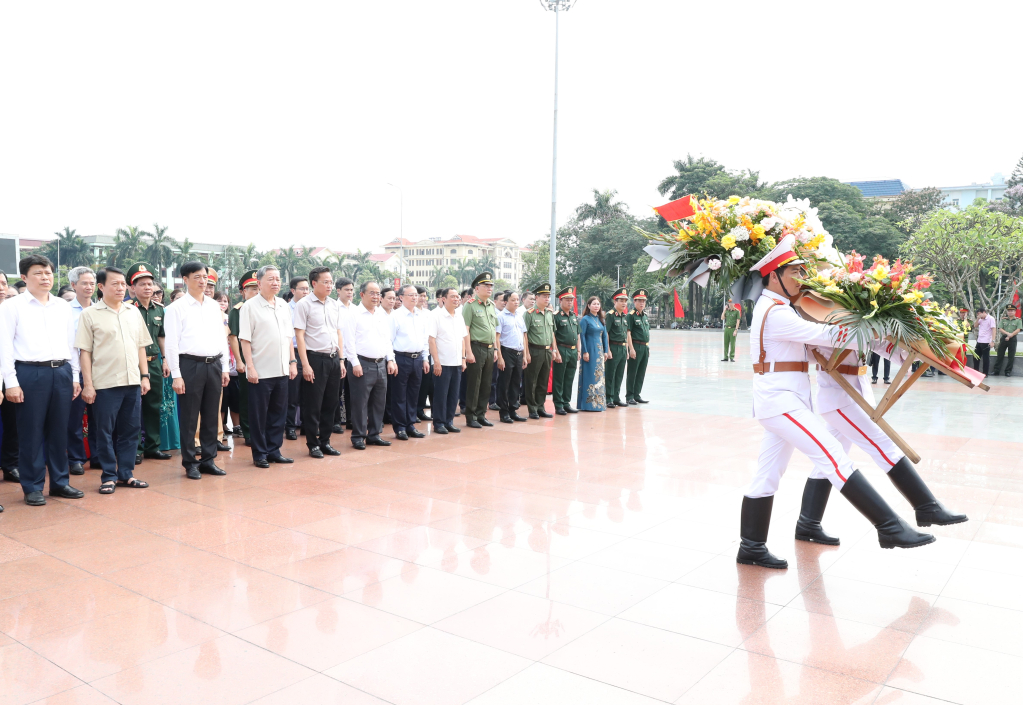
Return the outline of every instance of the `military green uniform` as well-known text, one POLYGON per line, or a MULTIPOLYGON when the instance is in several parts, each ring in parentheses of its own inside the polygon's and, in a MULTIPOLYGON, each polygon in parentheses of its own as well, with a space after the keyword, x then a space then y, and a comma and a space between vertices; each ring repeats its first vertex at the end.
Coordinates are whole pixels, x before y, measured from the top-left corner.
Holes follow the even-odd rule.
POLYGON ((550 377, 553 354, 551 347, 554 342, 555 331, 554 314, 549 308, 542 311, 535 309, 531 312, 527 312, 524 317, 528 339, 530 360, 525 371, 525 387, 526 401, 530 414, 539 414, 544 410, 548 381, 550 377))
MULTIPOLYGON (((239 389, 239 407, 238 411, 242 433, 246 442, 250 441, 250 436, 248 416, 248 384, 246 375, 240 372, 236 377, 239 389)), ((238 337, 240 329, 240 312, 245 301, 238 303, 231 308, 228 317, 229 334, 238 337)), ((242 364, 248 364, 244 357, 239 339, 239 352, 242 364)))
POLYGON ((161 415, 163 399, 163 387, 164 381, 162 369, 161 351, 157 340, 165 338, 164 325, 164 306, 151 300, 148 307, 143 306, 136 300, 134 304, 144 320, 152 342, 146 349, 150 379, 150 391, 141 397, 141 405, 142 429, 145 433, 139 435, 138 452, 148 454, 160 452, 161 432, 161 415))
MULTIPOLYGON (((473 363, 467 363, 466 371, 467 379, 465 416, 467 422, 484 420, 489 400, 492 374, 494 363, 494 343, 497 324, 497 310, 492 300, 488 298, 485 304, 475 300, 462 306, 462 314, 469 332, 472 353, 475 359, 473 363)), ((492 283, 492 275, 484 272, 473 281, 474 288, 480 284, 492 283)))
POLYGON ((740 319, 740 312, 730 306, 725 313, 724 324, 724 352, 723 361, 726 360, 734 361, 737 335, 734 335, 740 319))
MULTIPOLYGON (((640 403, 645 403, 640 396, 642 390, 649 358, 649 345, 650 333, 649 318, 645 312, 641 313, 634 310, 626 316, 629 331, 636 357, 627 359, 626 401, 631 404, 640 403)), ((641 297, 645 298, 645 291, 641 290, 634 295, 634 299, 641 297)))
MULTIPOLYGON (((562 362, 553 362, 553 393, 555 410, 564 409, 570 413, 575 410, 571 408, 571 402, 574 380, 578 364, 580 326, 577 316, 571 310, 566 314, 560 308, 554 316, 555 328, 555 337, 562 362)), ((563 296, 572 294, 572 290, 563 290, 559 295, 559 302, 563 296)))
MULTIPOLYGON (((605 317, 610 349, 612 358, 605 363, 605 375, 607 403, 609 407, 627 405, 621 399, 621 386, 625 374, 628 356, 627 344, 628 326, 628 314, 624 310, 620 315, 613 308, 605 317)), ((617 299, 627 295, 624 288, 616 291, 613 298, 617 299)))

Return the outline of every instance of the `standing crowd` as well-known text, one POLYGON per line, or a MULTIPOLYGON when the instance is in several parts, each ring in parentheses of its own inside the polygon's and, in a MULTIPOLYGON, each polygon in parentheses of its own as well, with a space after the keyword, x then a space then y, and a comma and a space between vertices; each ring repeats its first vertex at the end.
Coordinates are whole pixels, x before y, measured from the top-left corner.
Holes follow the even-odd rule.
POLYGON ((391 445, 381 434, 388 423, 399 441, 425 437, 418 422, 431 422, 435 434, 459 433, 453 419, 464 414, 467 429, 492 427, 486 411, 498 411, 502 424, 552 417, 544 406, 550 389, 557 416, 647 403, 641 396, 648 359, 649 327, 644 289, 634 292, 631 313, 625 288, 613 293, 614 308, 605 315, 599 297, 591 297, 577 316, 573 289, 560 290, 554 307, 549 284, 524 292, 495 292, 491 272, 481 273, 464 292, 447 287, 435 291, 436 309, 429 309, 427 290, 409 285, 394 291, 371 281, 356 285, 321 266, 291 280, 283 296, 280 270, 268 265, 241 275, 241 301, 232 307, 213 269, 195 260, 179 267, 184 288, 173 291, 166 306, 153 268, 141 262, 124 271, 116 267, 71 269, 69 290, 53 297, 54 266, 45 256, 30 255, 19 262, 23 294, 8 294, 6 275, 0 272, 0 370, 3 382, 1 464, 5 481, 21 482, 27 505, 46 505, 43 489, 49 474, 49 495, 75 500, 85 494, 70 485, 70 475, 84 475, 85 465, 102 470, 100 494, 149 486, 133 474, 143 459, 170 460, 169 450, 179 449, 187 478, 227 474, 216 463, 217 453, 229 450, 228 432, 249 447, 256 467, 294 463, 281 452, 285 441, 304 436, 310 457, 338 456, 331 439, 350 428, 353 449, 391 445), (577 370, 576 405, 570 403, 577 370))

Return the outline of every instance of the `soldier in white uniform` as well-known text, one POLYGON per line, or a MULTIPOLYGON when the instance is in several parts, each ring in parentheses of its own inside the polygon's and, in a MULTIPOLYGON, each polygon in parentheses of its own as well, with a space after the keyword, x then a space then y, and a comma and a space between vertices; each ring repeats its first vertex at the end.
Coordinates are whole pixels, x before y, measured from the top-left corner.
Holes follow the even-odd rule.
POLYGON ((763 275, 765 290, 755 305, 750 336, 754 372, 753 385, 754 415, 765 430, 756 474, 744 496, 741 517, 741 542, 736 562, 771 568, 787 569, 787 562, 771 554, 766 546, 774 495, 794 449, 798 449, 811 460, 819 477, 826 478, 876 527, 881 547, 913 547, 933 542, 934 536, 915 531, 894 512, 854 466, 840 443, 813 413, 807 347, 844 345, 848 334, 844 328, 804 321, 790 304, 800 291, 797 279, 804 275, 792 236, 786 236, 771 253, 751 268, 763 275))
MULTIPOLYGON (((837 382, 828 373, 818 372, 817 412, 825 419, 829 431, 840 443, 847 454, 854 444, 868 454, 915 509, 917 526, 960 524, 968 520, 966 514, 954 514, 936 499, 911 462, 898 447, 837 382)), ((839 539, 824 532, 821 523, 831 489, 831 482, 814 468, 805 484, 800 515, 796 526, 795 539, 831 545, 839 545, 839 539)), ((872 387, 866 382, 866 365, 840 364, 837 369, 856 390, 873 406, 874 402, 872 387)), ((875 342, 871 351, 900 364, 906 359, 906 354, 889 343, 875 342)), ((843 355, 842 363, 861 361, 856 351, 850 350, 843 355)), ((832 348, 820 346, 818 350, 826 360, 835 352, 832 348)))

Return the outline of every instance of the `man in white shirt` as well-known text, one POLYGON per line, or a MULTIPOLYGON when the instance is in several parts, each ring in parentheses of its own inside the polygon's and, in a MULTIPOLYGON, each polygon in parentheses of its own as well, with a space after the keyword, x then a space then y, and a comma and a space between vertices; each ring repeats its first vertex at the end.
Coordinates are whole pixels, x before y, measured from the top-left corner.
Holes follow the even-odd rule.
MULTIPOLYGON (((84 442, 83 417, 87 411, 91 415, 91 410, 81 394, 71 402, 68 427, 68 446, 69 474, 74 475, 84 475, 84 464, 87 460, 84 442)), ((75 267, 68 272, 68 280, 76 296, 70 302, 76 332, 82 311, 91 306, 96 284, 95 272, 89 267, 75 267)), ((93 467, 98 468, 99 464, 94 457, 93 467)), ((81 385, 84 381, 79 377, 77 380, 81 385)))
POLYGON ((302 426, 310 456, 322 459, 325 455, 336 456, 341 454, 330 444, 334 415, 339 405, 341 380, 347 375, 343 360, 343 332, 347 324, 348 313, 329 295, 334 285, 329 267, 318 266, 310 270, 309 279, 311 283, 312 294, 303 298, 295 310, 294 323, 299 355, 302 364, 301 401, 302 426))
POLYGON ((0 368, 6 388, 4 404, 17 404, 20 480, 27 505, 38 506, 47 504, 42 492, 49 466, 50 496, 72 499, 84 497, 83 492, 70 486, 67 452, 67 429, 71 402, 80 394, 78 354, 74 347, 75 328, 71 308, 67 301, 51 295, 49 291, 53 283, 53 265, 45 256, 31 255, 19 261, 19 269, 26 286, 25 294, 9 300, 0 309, 0 368), (44 448, 48 462, 44 464, 44 448))
POLYGON ((250 404, 249 413, 251 446, 254 466, 267 469, 270 463, 290 464, 295 460, 283 456, 280 451, 283 442, 288 404, 289 381, 297 376, 297 361, 293 356, 291 341, 295 334, 290 308, 286 302, 277 296, 281 286, 280 272, 276 266, 266 264, 257 271, 258 295, 248 300, 240 311, 239 336, 245 359, 250 361, 246 368, 250 404))
POLYGON ((496 367, 499 371, 497 395, 497 402, 500 412, 500 419, 502 423, 525 422, 527 419, 518 415, 516 409, 523 371, 526 366, 524 355, 526 325, 523 317, 518 315, 519 303, 518 293, 508 292, 505 296, 505 304, 498 316, 498 331, 501 343, 496 367))
POLYGON ((367 445, 389 446, 390 442, 380 438, 383 422, 383 413, 386 395, 387 375, 397 373, 391 341, 390 319, 380 308, 380 286, 375 282, 363 282, 360 288, 361 304, 351 309, 347 332, 344 337, 345 357, 350 366, 349 382, 351 393, 349 412, 353 427, 352 446, 364 451, 367 445))
POLYGON ((189 479, 200 480, 201 474, 226 475, 225 471, 215 465, 222 389, 230 382, 227 339, 224 334, 223 313, 218 303, 204 294, 208 279, 206 264, 196 261, 181 264, 180 273, 188 291, 165 309, 165 346, 174 389, 178 399, 182 464, 189 479), (198 424, 201 456, 196 460, 195 436, 198 424))
POLYGON ((461 432, 453 423, 459 392, 459 381, 465 369, 469 346, 468 329, 460 312, 460 297, 457 288, 441 289, 440 304, 429 316, 429 352, 433 360, 433 372, 434 386, 432 412, 434 432, 441 434, 461 432))
MULTIPOLYGON (((293 351, 292 357, 297 360, 298 373, 294 379, 289 382, 288 407, 285 429, 285 437, 289 440, 297 440, 299 427, 298 418, 301 391, 300 386, 303 371, 301 359, 298 355, 297 344, 297 337, 293 337, 292 341, 293 351)), ((293 319, 298 303, 310 293, 310 286, 307 276, 294 276, 289 283, 291 299, 288 303, 293 319)))
MULTIPOLYGON (((349 359, 345 359, 343 363, 346 368, 346 375, 343 376, 339 403, 335 410, 334 419, 333 433, 342 434, 345 426, 350 430, 352 426, 350 388, 350 381, 353 362, 349 359)), ((354 284, 352 280, 345 277, 341 277, 334 282, 337 296, 336 301, 346 318, 355 306, 353 302, 354 292, 354 284)))
POLYGON ((406 285, 402 290, 399 307, 395 308, 390 317, 391 331, 391 341, 398 373, 389 381, 392 386, 390 416, 396 439, 422 438, 426 435, 416 429, 418 398, 423 375, 429 373, 427 312, 418 306, 420 296, 416 286, 406 285))

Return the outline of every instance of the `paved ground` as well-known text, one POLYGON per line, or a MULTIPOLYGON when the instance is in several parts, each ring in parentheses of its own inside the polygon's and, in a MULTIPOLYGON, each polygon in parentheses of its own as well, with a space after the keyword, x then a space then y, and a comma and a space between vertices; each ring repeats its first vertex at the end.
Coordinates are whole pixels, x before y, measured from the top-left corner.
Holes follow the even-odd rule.
MULTIPOLYGON (((770 547, 792 564, 785 573, 735 566, 740 490, 753 471, 761 432, 750 416, 748 340, 739 338, 740 363, 720 363, 720 332, 654 332, 646 406, 428 438, 359 452, 340 439, 340 459, 304 459, 300 442, 287 444, 296 466, 253 469, 246 448, 223 460, 228 477, 186 481, 177 463, 148 461, 136 472, 154 487, 99 496, 97 471, 78 482, 87 499, 26 508, 15 484, 0 491, 0 676, 0 703, 466 703, 482 704, 755 703, 1016 703, 1023 655, 1023 443, 1017 442, 1023 382, 999 378, 988 395, 945 380, 921 381, 888 417, 925 458, 920 470, 947 504, 970 513, 970 523, 936 531, 938 543, 910 551, 881 551, 864 519, 834 494, 824 524, 844 541, 839 549, 794 543, 792 529, 808 464, 797 456, 778 494, 770 547)), ((870 479, 908 519, 912 513, 879 471, 857 458, 870 479)))

